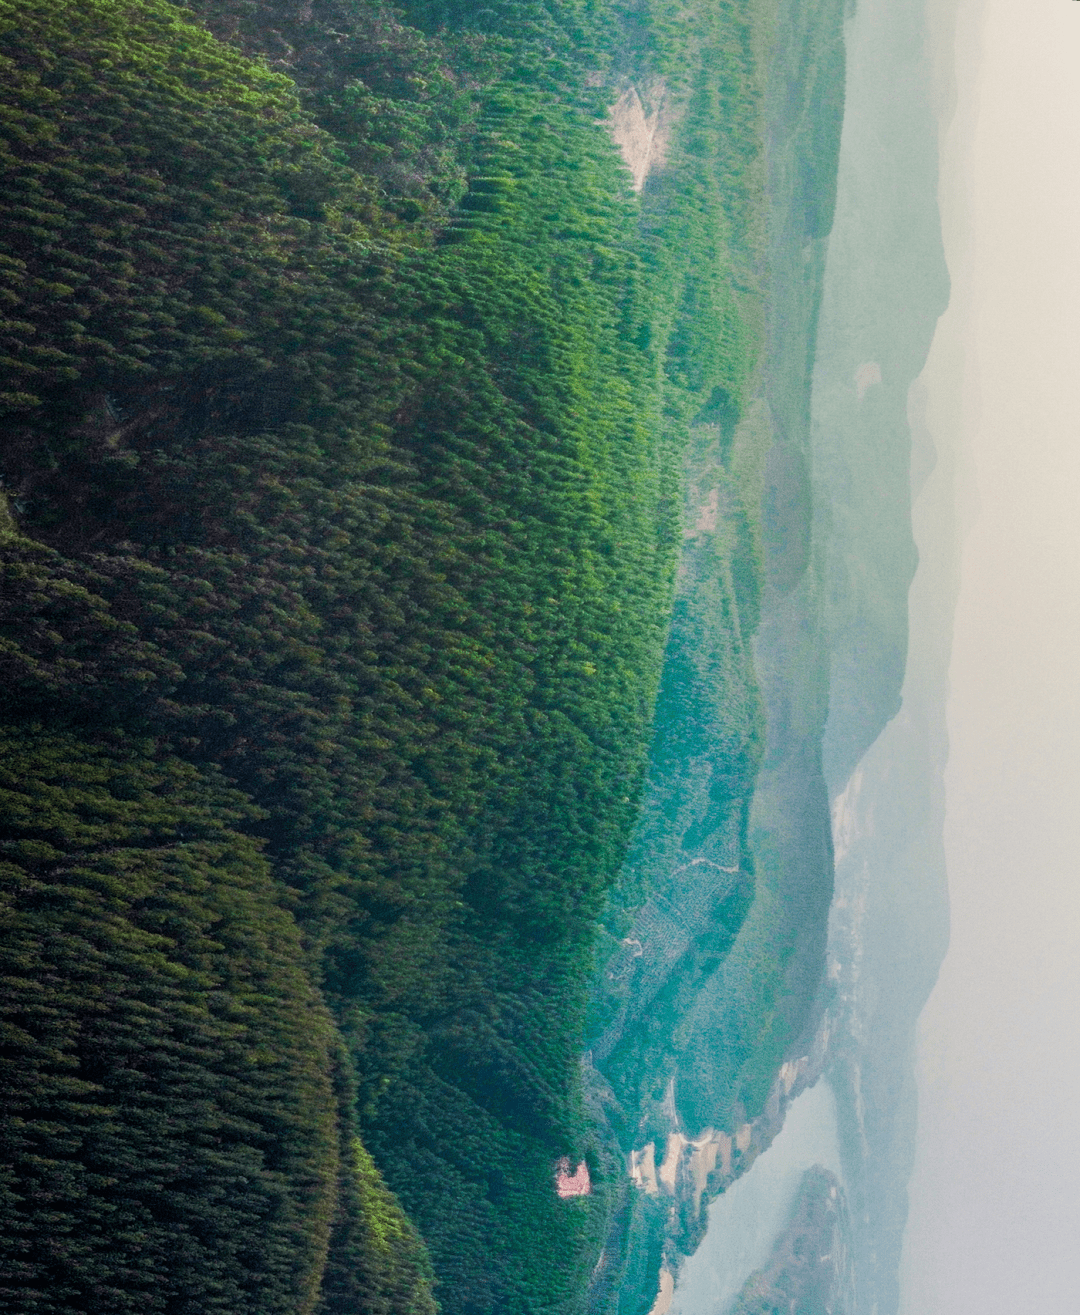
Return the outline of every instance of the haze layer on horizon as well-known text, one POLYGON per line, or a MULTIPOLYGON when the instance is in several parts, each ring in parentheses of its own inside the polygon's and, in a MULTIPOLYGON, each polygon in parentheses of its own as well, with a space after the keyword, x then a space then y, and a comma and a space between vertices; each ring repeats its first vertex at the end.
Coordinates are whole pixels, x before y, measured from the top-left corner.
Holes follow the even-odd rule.
POLYGON ((953 291, 921 381, 928 391, 931 432, 942 447, 953 445, 961 474, 957 516, 964 535, 950 677, 945 839, 951 904, 951 947, 919 1028, 919 1139, 902 1273, 901 1315, 1074 1315, 1080 1308, 1080 1267, 1076 1262, 1080 1136, 1074 1101, 1080 1082, 1080 669, 1080 70, 1080 5, 1066 0, 928 0, 929 32, 948 73, 955 15, 955 99, 941 95, 941 207, 953 291))

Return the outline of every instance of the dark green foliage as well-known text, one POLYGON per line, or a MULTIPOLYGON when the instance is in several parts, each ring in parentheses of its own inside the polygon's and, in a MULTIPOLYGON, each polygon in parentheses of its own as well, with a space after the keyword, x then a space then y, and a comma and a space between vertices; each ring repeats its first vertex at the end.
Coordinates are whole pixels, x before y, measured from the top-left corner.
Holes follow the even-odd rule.
POLYGON ((251 812, 240 796, 174 759, 155 760, 141 741, 104 750, 31 726, 0 738, 0 839, 3 921, 2 1103, 4 1108, 3 1301, 12 1312, 311 1311, 317 1296, 334 1196, 337 1156, 328 1056, 331 1021, 306 977, 295 924, 279 907, 267 864, 241 828, 251 812))
POLYGON ((480 105, 480 89, 495 80, 504 61, 500 47, 480 40, 427 36, 403 22, 400 9, 381 4, 358 5, 344 0, 316 0, 301 7, 286 0, 188 0, 186 7, 204 19, 212 33, 254 56, 259 56, 293 80, 304 108, 335 138, 335 154, 376 184, 401 218, 439 218, 467 189, 466 165, 480 105))
MULTIPOLYGON (((606 1161, 583 1112, 579 1063, 595 924, 627 847, 642 781, 678 547, 680 455, 692 418, 743 402, 760 332, 748 196, 757 143, 737 153, 711 118, 747 91, 745 23, 705 47, 689 95, 690 147, 673 153, 669 183, 636 202, 599 116, 612 96, 585 73, 617 64, 621 25, 605 7, 517 5, 486 11, 204 0, 186 13, 160 0, 1 3, 5 379, 2 473, 19 529, 4 521, 0 708, 31 797, 14 808, 13 860, 73 903, 20 902, 28 878, 14 872, 13 953, 47 947, 40 1109, 32 1118, 67 1195, 57 1201, 64 1282, 32 1247, 15 1271, 26 1310, 429 1312, 429 1252, 445 1313, 577 1311, 607 1223, 606 1161), (593 1197, 559 1201, 552 1166, 564 1154, 594 1166, 593 1197), (84 786, 107 831, 86 850, 93 821, 59 799, 84 786), (92 1046, 140 1056, 128 1089, 124 1063, 94 1069, 92 1046), (728 51, 720 94, 704 69, 716 49, 728 51), (94 1136, 67 1132, 69 1094, 94 1136), (184 1242, 169 1251, 158 1236, 169 1220, 184 1242), (161 1142, 163 1109, 180 1111, 161 1142)), ((37 1151, 17 1149, 11 1238, 56 1220, 31 1208, 37 1151)), ((656 56, 675 77, 675 46, 658 38, 656 56)), ((27 958, 11 999, 25 1012, 27 958)))
MULTIPOLYGON (((3 261, 8 407, 30 407, 39 392, 62 404, 67 383, 150 388, 145 409, 163 409, 155 378, 197 368, 211 373, 266 368, 266 339, 290 330, 303 336, 311 316, 321 314, 310 289, 295 292, 289 281, 311 270, 309 214, 344 208, 351 228, 372 214, 363 185, 326 156, 327 138, 304 118, 286 79, 253 65, 185 23, 170 5, 149 3, 127 12, 105 0, 78 6, 2 6, 0 16, 6 113, 0 132, 5 214, 3 261)), ((80 444, 51 445, 48 457, 57 462, 92 441, 123 468, 125 428, 106 393, 81 396, 80 444)))
POLYGON ((154 645, 141 638, 135 626, 116 617, 98 591, 107 583, 107 577, 37 542, 0 529, 0 714, 6 720, 32 716, 75 725, 122 713, 128 722, 138 719, 140 708, 156 704, 183 678, 181 668, 163 657, 154 645))
POLYGON ((413 1224, 403 1213, 397 1199, 387 1190, 371 1158, 355 1134, 355 1083, 347 1054, 339 1042, 336 1048, 334 1074, 339 1113, 340 1150, 337 1207, 332 1226, 317 1315, 353 1315, 361 1310, 366 1315, 435 1315, 436 1305, 431 1291, 433 1276, 427 1252, 413 1224))
POLYGON ((419 1235, 381 1179, 371 1159, 357 1138, 353 1138, 348 1148, 350 1153, 339 1212, 341 1236, 340 1249, 333 1247, 323 1282, 323 1296, 318 1310, 330 1315, 361 1310, 375 1315, 389 1315, 401 1311, 406 1315, 433 1315, 437 1308, 431 1290, 431 1266, 419 1235))

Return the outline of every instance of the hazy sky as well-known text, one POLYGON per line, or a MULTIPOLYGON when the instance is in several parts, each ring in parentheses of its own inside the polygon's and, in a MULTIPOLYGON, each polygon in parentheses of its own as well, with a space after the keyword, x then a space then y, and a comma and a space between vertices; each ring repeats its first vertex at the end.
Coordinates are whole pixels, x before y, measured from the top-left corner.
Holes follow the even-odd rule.
POLYGON ((920 1139, 905 1246, 903 1315, 1076 1315, 1080 1310, 1080 4, 1073 0, 927 0, 938 50, 947 53, 951 14, 956 14, 956 111, 942 139, 941 209, 953 290, 922 381, 929 387, 931 426, 960 411, 960 449, 978 502, 961 505, 966 522, 950 681, 946 843, 952 915, 951 946, 920 1031, 920 1139))

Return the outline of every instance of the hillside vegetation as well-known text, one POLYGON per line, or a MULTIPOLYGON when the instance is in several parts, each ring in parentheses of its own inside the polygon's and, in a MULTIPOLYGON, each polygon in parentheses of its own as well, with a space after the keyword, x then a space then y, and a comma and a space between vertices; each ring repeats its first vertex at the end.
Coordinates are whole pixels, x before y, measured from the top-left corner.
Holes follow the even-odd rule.
POLYGON ((633 1165, 638 1186, 626 1182, 591 1289, 594 1315, 647 1315, 661 1289, 705 1235, 709 1201, 747 1167, 781 1127, 794 1073, 808 1074, 825 1005, 825 945, 833 873, 828 801, 821 769, 821 743, 828 707, 829 659, 812 548, 810 400, 817 324, 832 215, 844 100, 843 4, 836 0, 802 0, 787 6, 748 4, 724 26, 708 64, 737 70, 738 102, 757 131, 743 135, 743 176, 759 179, 745 213, 755 217, 732 236, 757 277, 764 341, 753 383, 736 398, 718 394, 692 420, 686 454, 684 538, 640 815, 623 868, 606 901, 588 1024, 588 1087, 597 1118, 633 1165))
MULTIPOLYGON (((673 9, 576 4, 280 4, 256 0, 0 0, 3 366, 0 666, 5 1152, 0 1290, 11 1311, 316 1312, 578 1311, 609 1224, 615 1168, 584 1108, 578 1071, 597 919, 626 852, 638 805, 673 594, 687 435, 701 416, 739 414, 749 399, 762 344, 760 122, 746 82, 738 0, 678 18, 673 9), (666 171, 637 198, 607 131, 607 109, 628 82, 666 77, 677 123, 666 171), (594 1193, 564 1202, 553 1191, 559 1157, 590 1164, 594 1193)), ((739 577, 752 614, 756 574, 752 496, 739 577)))

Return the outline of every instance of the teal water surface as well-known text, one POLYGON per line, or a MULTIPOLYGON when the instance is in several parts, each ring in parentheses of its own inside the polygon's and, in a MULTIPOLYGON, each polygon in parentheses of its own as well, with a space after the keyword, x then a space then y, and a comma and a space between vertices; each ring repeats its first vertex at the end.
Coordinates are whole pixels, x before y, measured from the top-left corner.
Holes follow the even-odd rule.
POLYGON ((696 1253, 684 1262, 678 1277, 669 1315, 724 1315, 751 1274, 765 1265, 786 1223, 805 1170, 818 1163, 842 1179, 834 1095, 825 1078, 792 1102, 783 1127, 771 1146, 760 1155, 749 1171, 713 1202, 709 1210, 708 1232, 696 1253))

